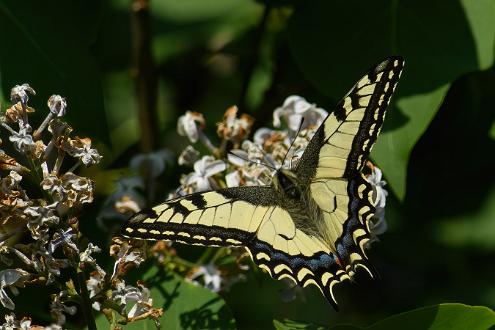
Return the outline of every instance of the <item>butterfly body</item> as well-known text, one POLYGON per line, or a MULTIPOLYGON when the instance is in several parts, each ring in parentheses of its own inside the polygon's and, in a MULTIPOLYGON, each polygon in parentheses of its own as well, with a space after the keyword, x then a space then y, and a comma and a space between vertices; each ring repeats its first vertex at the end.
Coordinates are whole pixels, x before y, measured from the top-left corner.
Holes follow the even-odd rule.
POLYGON ((354 276, 356 269, 360 267, 372 274, 363 247, 370 237, 369 223, 375 212, 376 192, 361 172, 383 123, 385 111, 400 76, 403 66, 403 59, 399 57, 390 57, 376 66, 356 84, 340 102, 315 133, 294 169, 279 169, 274 176, 270 186, 247 186, 196 193, 168 201, 151 209, 141 211, 130 218, 122 229, 122 235, 131 238, 154 240, 170 240, 189 244, 213 246, 245 246, 256 264, 277 279, 287 278, 302 286, 316 285, 331 304, 336 307, 333 289, 334 285, 354 276))

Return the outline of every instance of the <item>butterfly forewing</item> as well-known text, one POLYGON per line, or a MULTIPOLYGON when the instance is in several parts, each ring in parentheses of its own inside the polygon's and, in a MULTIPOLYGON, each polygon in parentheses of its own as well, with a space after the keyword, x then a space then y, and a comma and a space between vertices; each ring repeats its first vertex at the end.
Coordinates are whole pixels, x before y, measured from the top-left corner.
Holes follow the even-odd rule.
POLYGON ((395 89, 404 65, 403 59, 399 57, 390 57, 378 65, 362 78, 358 82, 337 105, 334 110, 325 120, 315 134, 303 155, 296 171, 300 178, 308 182, 314 179, 341 178, 348 178, 352 177, 361 170, 376 140, 383 123, 387 106, 395 89))
POLYGON ((273 212, 273 205, 277 205, 274 199, 275 194, 270 187, 238 187, 214 191, 197 193, 165 202, 149 210, 144 210, 132 216, 127 222, 122 230, 123 235, 129 237, 153 240, 171 240, 189 244, 216 246, 225 246, 244 245, 255 236, 265 218, 273 212))

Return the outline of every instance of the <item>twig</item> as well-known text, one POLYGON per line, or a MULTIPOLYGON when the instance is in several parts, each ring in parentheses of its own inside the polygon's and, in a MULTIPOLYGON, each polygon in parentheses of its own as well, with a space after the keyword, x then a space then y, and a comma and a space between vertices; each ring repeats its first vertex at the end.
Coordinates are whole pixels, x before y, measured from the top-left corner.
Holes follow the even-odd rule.
POLYGON ((138 103, 139 119, 141 134, 141 151, 146 153, 157 149, 158 143, 157 108, 157 74, 151 51, 151 26, 149 8, 149 0, 133 0, 131 5, 132 11, 132 59, 133 61, 132 74, 135 80, 135 85, 138 103))
POLYGON ((97 329, 93 313, 92 312, 92 308, 91 303, 89 297, 89 293, 86 286, 86 281, 85 276, 82 270, 77 269, 77 277, 78 283, 80 287, 80 295, 82 300, 81 304, 81 308, 89 330, 97 330, 97 329))

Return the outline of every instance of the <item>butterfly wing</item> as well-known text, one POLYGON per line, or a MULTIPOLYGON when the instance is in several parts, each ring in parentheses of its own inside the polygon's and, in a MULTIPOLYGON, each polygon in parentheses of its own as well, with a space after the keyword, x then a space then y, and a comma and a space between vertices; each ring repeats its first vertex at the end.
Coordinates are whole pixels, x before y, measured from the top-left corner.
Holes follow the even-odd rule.
POLYGON ((375 212, 375 195, 372 187, 365 179, 361 171, 382 126, 386 110, 403 68, 404 62, 401 57, 390 57, 378 65, 362 78, 338 104, 334 112, 330 114, 319 128, 308 145, 296 169, 296 173, 303 183, 310 188, 310 195, 320 210, 322 221, 318 224, 319 230, 323 232, 331 251, 330 256, 338 260, 339 268, 346 276, 337 276, 336 272, 332 272, 335 283, 347 278, 351 278, 358 267, 364 268, 371 274, 370 268, 364 252, 364 245, 370 238, 369 223, 375 212))
POLYGON ((325 120, 317 131, 303 154, 296 171, 300 179, 308 183, 314 180, 332 178, 351 178, 361 171, 377 138, 383 123, 387 106, 395 89, 404 65, 404 60, 400 57, 390 57, 376 66, 366 75, 358 81, 355 85, 337 105, 335 109, 325 120))
POLYGON ((165 202, 151 209, 142 211, 132 216, 122 228, 122 235, 126 237, 150 240, 170 240, 188 244, 214 246, 245 246, 256 264, 277 279, 288 278, 303 286, 311 284, 317 285, 331 303, 336 307, 331 291, 323 288, 333 286, 335 277, 348 276, 341 269, 328 247, 320 238, 310 236, 297 228, 291 216, 279 203, 276 192, 270 187, 237 187, 193 194, 165 202))
POLYGON ((276 203, 272 187, 236 187, 206 192, 196 193, 168 201, 156 206, 152 209, 144 210, 132 216, 126 223, 122 229, 122 234, 127 237, 154 240, 170 240, 189 244, 213 246, 228 246, 245 245, 253 239, 265 218, 272 212, 276 203))

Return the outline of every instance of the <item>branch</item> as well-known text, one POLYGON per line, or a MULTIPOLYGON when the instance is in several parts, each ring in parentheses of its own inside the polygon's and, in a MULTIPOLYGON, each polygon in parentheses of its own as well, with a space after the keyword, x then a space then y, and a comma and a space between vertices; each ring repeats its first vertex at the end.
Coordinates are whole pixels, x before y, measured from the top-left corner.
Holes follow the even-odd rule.
POLYGON ((151 27, 149 7, 149 0, 132 0, 132 17, 131 21, 132 51, 132 75, 135 81, 135 85, 138 103, 139 120, 141 135, 141 152, 150 152, 157 149, 158 145, 157 106, 157 74, 151 51, 151 27))

